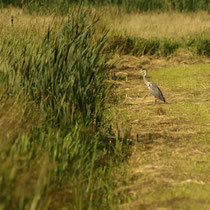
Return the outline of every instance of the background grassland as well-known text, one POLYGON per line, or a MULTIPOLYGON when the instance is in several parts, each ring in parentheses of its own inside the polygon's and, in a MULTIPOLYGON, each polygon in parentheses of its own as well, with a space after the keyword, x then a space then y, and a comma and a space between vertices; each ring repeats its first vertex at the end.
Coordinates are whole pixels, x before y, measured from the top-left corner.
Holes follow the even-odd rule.
POLYGON ((165 13, 156 13, 150 12, 148 13, 136 13, 116 15, 112 14, 110 20, 108 17, 104 20, 112 26, 112 34, 110 41, 111 48, 117 48, 119 53, 123 54, 140 55, 147 55, 168 56, 173 54, 179 49, 183 49, 187 52, 193 53, 201 55, 209 55, 210 38, 209 23, 209 14, 205 12, 189 13, 179 13, 175 12, 165 13))
MULTIPOLYGON (((207 12, 201 11, 186 13, 179 13, 175 11, 171 11, 170 13, 162 13, 164 12, 156 13, 152 12, 144 13, 128 13, 117 7, 112 7, 105 6, 101 7, 91 7, 92 14, 98 14, 101 18, 103 24, 98 24, 97 28, 100 28, 107 24, 111 27, 108 42, 109 42, 108 51, 116 51, 120 54, 141 55, 145 55, 168 56, 174 54, 177 50, 182 49, 186 52, 192 54, 205 55, 209 56, 210 46, 209 15, 207 12)), ((55 15, 56 12, 51 11, 49 16, 44 13, 40 16, 36 17, 36 14, 27 15, 27 14, 22 15, 23 10, 20 10, 8 8, 8 10, 3 10, 1 16, 4 23, 9 23, 7 17, 6 13, 13 15, 16 22, 15 25, 16 31, 14 36, 16 36, 19 30, 20 36, 22 32, 20 28, 27 29, 30 25, 30 30, 34 30, 34 38, 39 39, 48 30, 48 26, 52 24, 58 25, 63 21, 64 16, 55 15)), ((4 36, 7 34, 8 27, 5 26, 8 24, 2 24, 2 31, 1 35, 4 36)), ((69 15, 74 9, 74 7, 68 7, 69 15)), ((96 36, 101 33, 97 32, 96 36)), ((24 32, 26 34, 28 30, 24 32)))
POLYGON ((112 15, 110 19, 107 16, 107 21, 111 26, 112 30, 116 32, 116 30, 120 34, 124 34, 128 36, 135 37, 141 37, 146 39, 157 38, 161 39, 165 38, 169 38, 177 40, 185 39, 192 36, 199 35, 204 35, 208 38, 210 38, 210 31, 209 27, 210 21, 210 14, 206 12, 201 12, 201 11, 193 13, 181 13, 173 11, 169 13, 157 13, 153 12, 147 13, 138 13, 124 14, 121 16, 115 15, 117 16, 112 15))

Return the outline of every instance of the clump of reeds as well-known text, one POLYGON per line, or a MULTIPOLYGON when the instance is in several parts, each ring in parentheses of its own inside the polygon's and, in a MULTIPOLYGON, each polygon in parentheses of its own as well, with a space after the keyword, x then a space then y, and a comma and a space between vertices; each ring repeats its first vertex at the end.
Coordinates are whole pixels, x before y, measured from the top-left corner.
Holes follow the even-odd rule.
POLYGON ((106 99, 109 86, 105 81, 108 70, 107 61, 109 57, 104 51, 108 32, 104 27, 98 36, 96 33, 96 26, 98 19, 94 16, 88 18, 88 11, 79 10, 73 13, 64 24, 59 32, 55 36, 53 29, 49 29, 45 37, 38 45, 32 41, 26 44, 22 52, 16 53, 13 47, 9 50, 8 58, 10 66, 12 67, 12 80, 17 81, 24 91, 26 98, 35 101, 48 115, 48 119, 52 122, 63 126, 70 125, 74 125, 79 122, 88 127, 90 123, 97 127, 102 122, 106 99))

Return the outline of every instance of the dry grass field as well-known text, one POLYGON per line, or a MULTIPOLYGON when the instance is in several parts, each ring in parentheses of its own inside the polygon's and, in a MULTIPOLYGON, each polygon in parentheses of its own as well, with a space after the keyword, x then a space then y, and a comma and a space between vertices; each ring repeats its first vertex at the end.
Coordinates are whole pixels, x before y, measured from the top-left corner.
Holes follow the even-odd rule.
MULTIPOLYGON (((185 38, 190 36, 194 36, 202 34, 205 36, 210 37, 210 14, 206 12, 186 13, 171 12, 169 13, 157 13, 153 12, 149 13, 134 13, 128 14, 121 12, 116 13, 116 9, 111 9, 105 8, 100 10, 98 9, 92 9, 93 13, 100 15, 101 20, 110 27, 112 32, 116 33, 125 34, 129 36, 148 38, 165 38, 180 39, 185 38)), ((26 14, 22 10, 13 8, 5 9, 0 13, 0 24, 3 29, 7 29, 10 24, 9 20, 10 16, 14 16, 14 25, 16 29, 21 28, 28 28, 40 31, 47 30, 48 26, 52 25, 53 23, 61 21, 65 17, 60 17, 56 14, 48 15, 26 14)))
POLYGON ((124 14, 121 16, 117 16, 113 15, 111 19, 107 18, 107 20, 111 27, 114 32, 123 33, 129 36, 139 37, 148 38, 146 39, 153 38, 166 38, 179 39, 186 38, 190 36, 194 36, 202 34, 210 38, 210 14, 206 12, 188 13, 179 13, 175 12, 165 13, 156 13, 150 12, 152 13, 130 14, 124 14))
POLYGON ((35 26, 40 32, 40 30, 45 29, 52 23, 53 23, 53 19, 54 15, 45 15, 29 14, 25 13, 23 10, 15 8, 7 8, 9 9, 5 9, 1 10, 0 17, 0 26, 5 28, 6 29, 10 29, 8 28, 10 25, 10 17, 13 16, 14 20, 14 26, 16 30, 19 28, 23 28, 25 29, 31 27, 33 27, 30 29, 34 29, 35 26))

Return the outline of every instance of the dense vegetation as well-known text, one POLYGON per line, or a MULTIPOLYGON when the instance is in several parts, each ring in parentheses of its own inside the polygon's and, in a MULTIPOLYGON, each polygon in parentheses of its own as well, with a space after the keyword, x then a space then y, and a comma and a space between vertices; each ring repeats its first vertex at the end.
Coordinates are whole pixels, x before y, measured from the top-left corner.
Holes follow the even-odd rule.
MULTIPOLYGON (((210 2, 207 0, 153 0, 85 0, 81 2, 85 3, 95 5, 117 5, 121 7, 127 11, 127 12, 134 11, 148 11, 157 10, 168 11, 172 10, 183 11, 190 11, 205 10, 210 11, 210 2)), ((69 1, 61 0, 51 0, 53 1, 45 0, 38 0, 34 1, 28 0, 19 1, 13 0, 1 0, 0 3, 2 6, 6 6, 10 4, 20 7, 24 7, 40 9, 47 8, 57 8, 58 12, 59 10, 66 11, 66 7, 63 7, 63 5, 67 6, 76 3, 80 2, 81 1, 75 0, 67 0, 69 1)))
POLYGON ((146 39, 139 37, 132 37, 120 35, 113 36, 110 42, 110 49, 117 49, 120 54, 128 54, 140 56, 143 55, 151 55, 164 56, 168 56, 174 53, 178 48, 182 48, 187 49, 195 53, 195 54, 202 55, 210 56, 210 42, 209 38, 204 37, 201 35, 202 36, 191 37, 181 40, 174 40, 169 38, 169 39, 165 38, 161 39, 156 38, 146 39))
MULTIPOLYGON (((110 57, 106 53, 107 30, 102 28, 99 35, 95 33, 98 19, 87 10, 79 8, 73 12, 69 19, 62 22, 61 27, 51 26, 42 39, 38 40, 33 36, 33 30, 24 34, 12 31, 10 36, 5 37, 1 46, 0 53, 2 61, 5 65, 1 67, 1 90, 0 98, 1 102, 0 110, 1 114, 2 135, 0 136, 1 146, 0 151, 1 155, 0 160, 0 204, 3 209, 60 209, 66 206, 70 209, 79 209, 103 207, 109 206, 117 197, 112 196, 112 188, 116 183, 114 177, 115 166, 123 159, 122 145, 118 135, 114 136, 106 114, 108 98, 111 86, 107 81, 110 66, 106 64, 110 57), (7 132, 8 126, 12 129, 6 137, 2 134, 7 132), (61 202, 64 198, 65 203, 61 202)), ((126 137, 123 142, 126 146, 126 137)))
POLYGON ((42 109, 48 113, 48 117, 52 123, 56 123, 64 127, 78 123, 82 123, 86 126, 94 123, 97 128, 102 122, 106 96, 109 89, 105 83, 106 75, 108 68, 106 64, 109 58, 104 52, 104 45, 107 39, 107 30, 103 29, 96 41, 92 41, 96 30, 96 25, 97 19, 95 18, 90 22, 86 13, 79 10, 78 14, 73 13, 67 22, 63 23, 63 27, 57 34, 53 36, 53 28, 49 29, 43 40, 38 45, 30 41, 25 38, 21 47, 19 40, 15 42, 14 37, 5 41, 1 49, 8 49, 2 54, 9 59, 9 64, 13 72, 11 74, 19 73, 19 77, 14 77, 14 84, 17 79, 26 97, 36 102, 42 109), (18 52, 20 47, 24 49, 22 52, 18 52), (13 45, 9 44, 13 41, 13 45))

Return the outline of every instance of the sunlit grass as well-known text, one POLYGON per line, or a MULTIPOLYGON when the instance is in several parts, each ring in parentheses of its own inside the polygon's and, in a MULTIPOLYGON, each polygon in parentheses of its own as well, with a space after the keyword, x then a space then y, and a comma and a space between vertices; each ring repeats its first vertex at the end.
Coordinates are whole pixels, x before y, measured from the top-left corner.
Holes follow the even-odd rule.
POLYGON ((163 83, 169 88, 174 88, 182 90, 188 90, 188 91, 192 90, 192 92, 201 91, 202 95, 202 92, 206 92, 209 87, 208 86, 208 81, 210 77, 209 68, 210 66, 205 64, 204 65, 200 64, 197 65, 187 66, 172 67, 156 70, 151 71, 150 75, 155 79, 152 79, 158 81, 162 84, 163 83))
MULTIPOLYGON (((168 187, 166 186, 157 188, 155 192, 147 194, 143 199, 147 202, 150 201, 150 197, 153 201, 159 201, 159 205, 158 206, 163 208, 166 207, 170 207, 174 209, 209 209, 210 205, 207 200, 208 198, 208 193, 210 193, 209 189, 209 185, 204 185, 195 183, 194 184, 192 179, 192 183, 188 184, 187 182, 173 187, 168 187)), ((157 205, 155 203, 148 206, 153 208, 157 205)))
POLYGON ((151 12, 146 13, 135 13, 112 16, 112 20, 107 17, 105 18, 112 27, 112 30, 117 32, 121 34, 125 34, 132 37, 140 37, 148 39, 153 38, 171 38, 180 40, 180 39, 192 36, 199 34, 203 34, 208 37, 210 37, 210 31, 209 27, 210 21, 210 16, 207 12, 187 13, 179 13, 175 12, 165 13, 156 13, 151 12))
POLYGON ((193 123, 209 123, 210 115, 209 107, 210 103, 208 95, 210 89, 209 84, 209 80, 210 76, 209 71, 210 65, 204 65, 195 65, 184 67, 185 66, 176 67, 172 67, 151 71, 152 81, 157 81, 158 84, 161 85, 169 99, 169 103, 171 104, 170 109, 170 113, 174 113, 177 116, 183 116, 187 119, 193 123))

